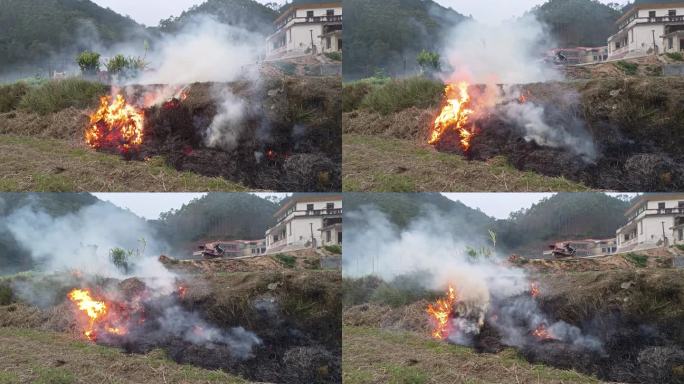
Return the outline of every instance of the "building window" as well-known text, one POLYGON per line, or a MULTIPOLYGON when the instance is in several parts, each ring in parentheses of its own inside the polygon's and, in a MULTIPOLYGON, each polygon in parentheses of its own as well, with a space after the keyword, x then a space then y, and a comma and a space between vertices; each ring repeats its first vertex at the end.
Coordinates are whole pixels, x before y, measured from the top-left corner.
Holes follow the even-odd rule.
POLYGON ((327 203, 326 206, 327 210, 334 210, 334 203, 327 203))
POLYGON ((335 11, 332 9, 330 9, 326 11, 326 16, 331 17, 333 17, 335 15, 335 11))
POLYGON ((666 207, 666 205, 663 201, 662 203, 658 203, 658 210, 664 210, 666 207))
POLYGON ((314 11, 307 11, 307 18, 313 18, 314 16, 314 11))
POLYGON ((288 223, 289 231, 290 236, 292 236, 292 223, 291 221, 288 223))
POLYGON ((326 48, 329 49, 331 48, 331 37, 327 37, 326 40, 326 48))
POLYGON ((656 11, 649 11, 649 18, 655 18, 656 16, 656 11))
POLYGON ((679 240, 680 241, 684 240, 684 229, 681 228, 678 230, 679 240))
POLYGON ((307 211, 313 211, 314 209, 314 204, 307 204, 307 211))
POLYGON ((684 201, 679 201, 678 203, 678 207, 680 208, 684 208, 684 201))
POLYGON ((643 221, 641 221, 640 223, 639 221, 640 233, 641 234, 643 234, 643 221))
POLYGON ((675 10, 669 10, 668 12, 668 16, 673 17, 677 16, 677 11, 675 10))
POLYGON ((331 231, 326 231, 326 241, 328 244, 331 240, 331 231))

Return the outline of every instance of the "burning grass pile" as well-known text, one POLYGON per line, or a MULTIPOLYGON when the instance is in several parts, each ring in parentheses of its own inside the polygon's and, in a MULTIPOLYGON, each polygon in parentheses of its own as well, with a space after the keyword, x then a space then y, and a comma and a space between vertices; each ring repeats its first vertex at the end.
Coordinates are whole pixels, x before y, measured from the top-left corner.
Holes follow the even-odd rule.
POLYGON ((345 87, 345 112, 343 129, 345 133, 382 135, 414 140, 422 145, 429 143, 438 151, 459 154, 470 160, 488 161, 503 155, 517 169, 576 181, 593 188, 626 191, 674 191, 684 188, 684 145, 680 133, 683 119, 684 81, 676 78, 638 77, 622 79, 611 78, 561 83, 543 83, 492 89, 482 86, 470 86, 464 97, 447 89, 448 99, 443 100, 441 106, 430 98, 414 101, 413 106, 404 106, 389 113, 384 109, 362 102, 378 91, 374 87, 357 85, 345 87), (440 115, 448 124, 434 124, 440 115), (500 96, 492 97, 495 90, 500 96))
POLYGON ((258 382, 294 382, 341 383, 340 277, 338 272, 293 272, 267 272, 217 273, 209 275, 189 275, 176 281, 176 288, 170 292, 157 288, 154 279, 146 283, 136 277, 124 280, 84 276, 78 273, 43 276, 17 276, 3 280, 2 285, 12 289, 11 299, 0 304, 0 326, 38 329, 48 331, 66 332, 74 337, 135 354, 148 354, 160 349, 175 362, 210 369, 218 369, 258 382))
POLYGON ((529 292, 501 299, 494 298, 485 314, 471 312, 467 303, 460 301, 456 290, 453 296, 443 294, 441 299, 434 301, 434 295, 412 293, 413 299, 406 304, 396 306, 371 299, 379 286, 388 284, 376 278, 345 279, 345 306, 343 318, 345 326, 409 331, 453 343, 470 346, 478 353, 502 353, 512 345, 529 361, 563 369, 570 369, 598 377, 602 380, 629 383, 681 383, 684 378, 684 272, 670 269, 648 269, 635 271, 611 271, 542 275, 529 292), (530 313, 536 313, 535 305, 548 321, 528 332, 515 333, 513 329, 527 329, 530 313), (476 332, 468 329, 466 319, 474 316, 474 322, 482 321, 480 329, 476 332), (517 339, 510 339, 514 333, 517 339))

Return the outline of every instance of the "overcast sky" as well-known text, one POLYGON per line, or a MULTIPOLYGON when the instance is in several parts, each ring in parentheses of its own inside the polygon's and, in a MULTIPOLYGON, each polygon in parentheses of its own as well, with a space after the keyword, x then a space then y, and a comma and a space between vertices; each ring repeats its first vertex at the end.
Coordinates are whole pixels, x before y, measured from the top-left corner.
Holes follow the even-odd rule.
MULTIPOLYGON (((499 219, 507 219, 511 213, 519 210, 523 208, 528 209, 534 204, 545 198, 553 196, 553 193, 444 193, 445 196, 454 201, 459 201, 472 208, 480 210, 489 216, 499 219)), ((634 196, 637 194, 617 193, 607 193, 612 196, 625 195, 634 196)))
MULTIPOLYGON (((192 6, 204 3, 207 0, 91 0, 103 7, 112 9, 120 14, 129 16, 138 22, 150 26, 157 26, 160 20, 165 19, 171 16, 178 16, 185 10, 192 6)), ((271 2, 284 3, 284 0, 256 0, 263 4, 271 2)))
MULTIPOLYGON (((446 7, 450 7, 458 12, 467 16, 471 15, 477 20, 490 24, 499 23, 505 20, 521 16, 533 7, 545 3, 547 0, 434 0, 438 3, 446 7)), ((626 3, 626 0, 600 0, 601 2, 606 3, 616 2, 621 3, 626 3)))
MULTIPOLYGON (((154 220, 158 219, 160 214, 168 211, 172 209, 178 209, 196 198, 201 198, 206 193, 94 193, 92 194, 101 200, 110 202, 118 207, 129 210, 140 217, 150 220, 154 220)), ((270 196, 275 196, 284 197, 289 194, 279 193, 253 193, 261 197, 270 196)))

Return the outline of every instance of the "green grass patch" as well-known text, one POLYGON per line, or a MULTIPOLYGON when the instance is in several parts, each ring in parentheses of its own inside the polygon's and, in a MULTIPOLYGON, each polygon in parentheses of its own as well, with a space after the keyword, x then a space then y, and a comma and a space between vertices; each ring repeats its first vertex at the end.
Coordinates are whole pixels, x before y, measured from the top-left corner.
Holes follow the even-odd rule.
POLYGON ((104 84, 77 79, 69 79, 50 81, 38 86, 30 88, 27 93, 23 96, 19 104, 20 108, 43 115, 56 112, 70 107, 81 108, 86 108, 97 105, 99 98, 109 93, 110 87, 104 84))
POLYGON ((293 256, 282 254, 277 254, 273 256, 272 257, 272 258, 287 268, 294 268, 296 265, 296 258, 293 256))
POLYGON ((619 69, 622 70, 625 74, 630 76, 634 76, 638 74, 638 71, 639 65, 635 63, 631 63, 626 61, 619 61, 613 64, 619 69))
POLYGON ((325 56, 334 61, 342 61, 342 53, 340 52, 329 52, 324 54, 325 56))
POLYGON ((274 65, 283 72, 283 74, 290 76, 294 76, 296 73, 297 66, 293 63, 287 62, 276 62, 274 65))
POLYGON ((671 59, 677 61, 684 61, 684 56, 682 53, 678 52, 673 52, 671 53, 666 53, 665 55, 671 59))
POLYGON ((0 372, 0 384, 19 384, 20 382, 19 376, 14 373, 10 372, 0 372))
POLYGON ((6 306, 12 303, 13 296, 13 292, 11 288, 8 284, 4 283, 0 283, 0 306, 6 306))
POLYGON ((628 253, 623 255, 623 258, 639 268, 643 268, 647 267, 648 256, 641 255, 634 253, 628 253))
POLYGON ((59 368, 38 368, 38 376, 34 383, 35 384, 71 384, 76 382, 76 378, 73 374, 63 369, 59 368))
POLYGON ((55 175, 35 174, 34 178, 36 185, 36 192, 71 192, 76 190, 73 182, 66 177, 59 175, 55 175))
POLYGON ((391 384, 423 384, 428 381, 428 377, 427 373, 417 368, 408 366, 390 365, 392 364, 384 366, 390 376, 388 382, 391 384))
POLYGON ((336 254, 342 254, 342 247, 339 245, 328 245, 323 248, 329 252, 336 254))
POLYGON ((17 83, 6 85, 0 85, 0 113, 10 112, 18 107, 22 99, 26 94, 29 90, 29 86, 23 82, 17 82, 17 83))
POLYGON ((384 85, 373 87, 360 103, 361 107, 370 109, 386 115, 395 112, 411 107, 424 108, 437 105, 441 102, 444 90, 444 86, 441 82, 422 77, 415 77, 404 79, 395 79, 391 80, 384 85))
POLYGON ((684 244, 678 244, 674 245, 674 247, 681 251, 684 251, 684 244))

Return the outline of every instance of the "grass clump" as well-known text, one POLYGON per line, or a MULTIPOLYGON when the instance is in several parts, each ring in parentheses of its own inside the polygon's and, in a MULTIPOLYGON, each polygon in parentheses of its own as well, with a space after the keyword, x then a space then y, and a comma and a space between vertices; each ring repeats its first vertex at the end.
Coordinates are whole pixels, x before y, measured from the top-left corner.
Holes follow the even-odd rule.
POLYGON ((647 267, 647 263, 648 257, 646 256, 633 253, 629 253, 622 256, 628 261, 634 265, 639 268, 643 268, 647 267))
POLYGON ((69 79, 50 81, 36 87, 30 88, 20 101, 19 106, 20 108, 44 115, 57 112, 70 107, 81 108, 86 108, 95 105, 100 97, 106 95, 109 91, 109 87, 104 84, 77 79, 69 79))
POLYGON ((342 53, 340 52, 329 52, 324 54, 325 56, 334 61, 342 61, 342 53))
POLYGON ((619 69, 622 70, 625 74, 630 76, 634 76, 638 74, 638 69, 639 65, 635 63, 631 63, 626 61, 619 61, 613 64, 619 69))
POLYGON ((394 79, 381 86, 373 88, 364 98, 361 103, 361 107, 367 108, 381 113, 385 115, 412 107, 424 108, 439 104, 442 98, 444 86, 441 82, 422 77, 414 77, 406 79, 394 79))
POLYGON ((9 372, 0 372, 0 384, 16 384, 20 383, 19 377, 15 373, 9 372))
POLYGON ((681 251, 684 251, 684 244, 677 244, 673 246, 676 246, 674 247, 681 251))
POLYGON ((340 245, 328 245, 323 248, 329 252, 336 254, 342 254, 342 249, 340 245))
POLYGON ((666 56, 675 61, 684 61, 684 56, 682 53, 678 52, 673 52, 669 53, 666 53, 666 56))
POLYGON ((389 383, 396 384, 422 384, 428 382, 428 375, 423 371, 417 368, 413 367, 404 366, 396 365, 389 365, 385 367, 390 376, 389 383))
POLYGON ((295 268, 296 264, 296 258, 293 256, 282 254, 278 254, 274 255, 273 258, 275 260, 287 268, 295 268))
POLYGON ((350 112, 360 107, 363 100, 370 91, 372 90, 373 86, 371 83, 362 81, 352 83, 343 85, 343 89, 342 104, 344 112, 350 112))
POLYGON ((12 304, 13 292, 11 288, 8 284, 4 283, 0 283, 0 306, 6 306, 12 304))
POLYGON ((39 370, 38 378, 34 382, 34 384, 71 384, 77 382, 73 374, 63 369, 55 368, 43 368, 39 370))
POLYGON ((19 105, 22 99, 26 94, 29 90, 29 86, 23 82, 17 82, 17 83, 6 85, 0 85, 0 113, 8 112, 16 109, 19 105))

